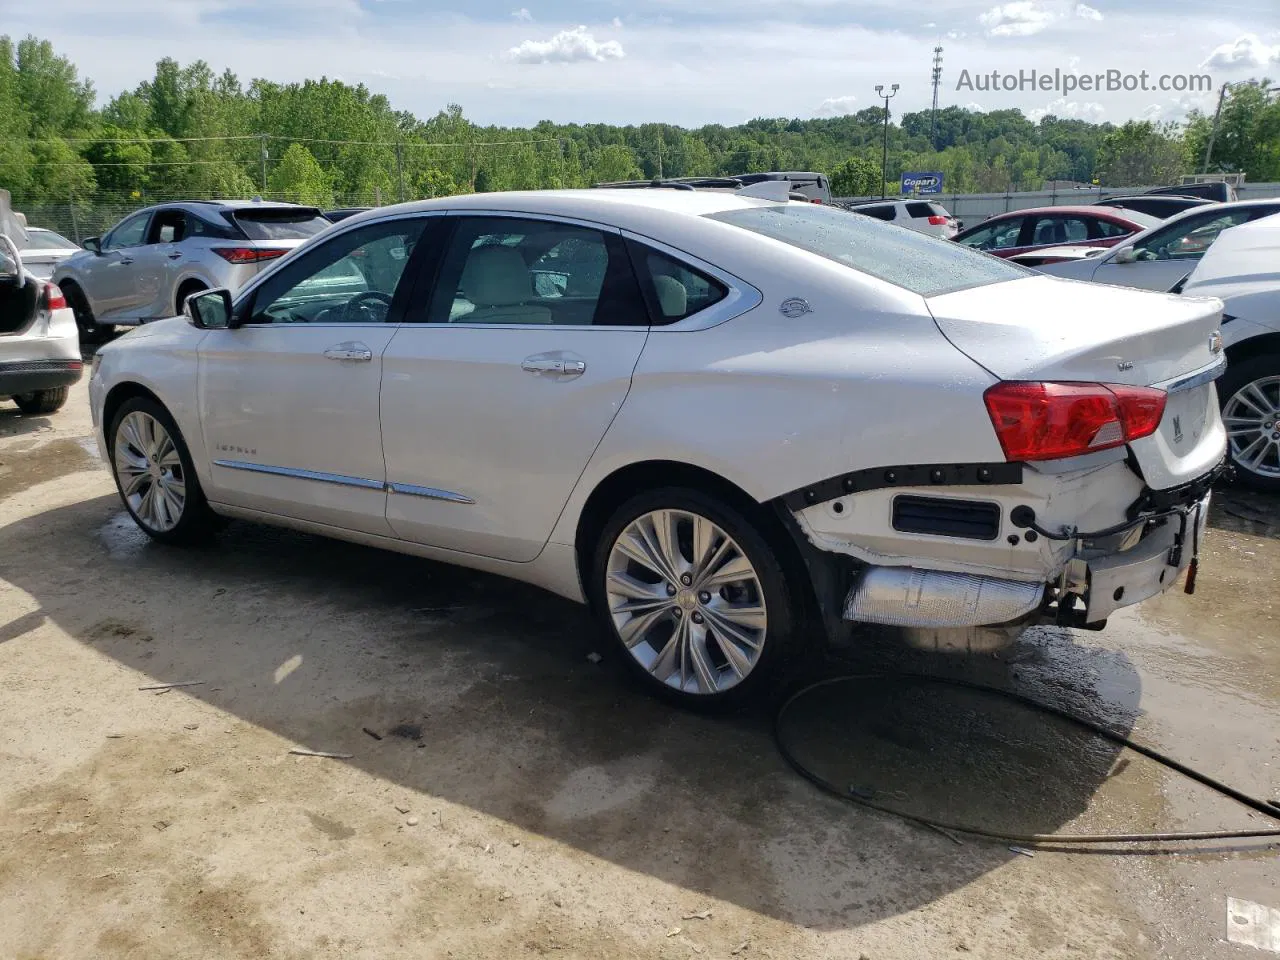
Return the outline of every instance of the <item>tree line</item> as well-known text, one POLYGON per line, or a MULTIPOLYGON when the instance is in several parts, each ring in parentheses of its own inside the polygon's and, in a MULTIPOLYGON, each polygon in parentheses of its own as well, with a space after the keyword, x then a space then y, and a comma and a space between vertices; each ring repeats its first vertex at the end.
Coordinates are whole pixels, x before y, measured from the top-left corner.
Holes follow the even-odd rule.
MULTIPOLYGON (((423 198, 473 191, 580 187, 607 180, 716 175, 784 169, 827 171, 839 196, 880 194, 884 110, 877 106, 832 119, 759 118, 738 126, 710 125, 691 130, 662 123, 631 125, 540 123, 528 129, 475 124, 453 103, 426 120, 394 108, 387 98, 364 87, 325 78, 285 84, 259 79, 244 82, 229 70, 218 74, 203 60, 184 65, 169 57, 158 62, 152 78, 98 106, 93 85, 45 39, 0 37, 0 186, 11 191, 16 205, 194 198, 241 198, 256 194, 322 205, 423 198)), ((1213 118, 1194 111, 1181 125, 1134 121, 1119 125, 1048 116, 1033 122, 1019 110, 975 111, 951 106, 932 117, 929 111, 902 113, 888 125, 888 191, 893 194, 902 171, 942 171, 947 193, 1039 189, 1046 180, 1092 182, 1111 188, 1170 182, 1201 168, 1213 118)), ((1213 146, 1211 172, 1245 172, 1252 181, 1280 180, 1280 100, 1268 95, 1269 79, 1233 86, 1224 104, 1213 146)))

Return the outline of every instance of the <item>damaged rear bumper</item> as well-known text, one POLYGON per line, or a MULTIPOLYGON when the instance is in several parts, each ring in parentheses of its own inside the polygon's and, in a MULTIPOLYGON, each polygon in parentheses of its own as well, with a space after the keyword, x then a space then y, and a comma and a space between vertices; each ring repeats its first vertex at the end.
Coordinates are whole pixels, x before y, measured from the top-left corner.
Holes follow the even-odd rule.
POLYGON ((871 566, 860 572, 845 598, 844 619, 900 627, 938 629, 1022 625, 1050 622, 1070 626, 1099 626, 1117 609, 1138 603, 1171 588, 1195 557, 1207 525, 1210 494, 1197 489, 1195 498, 1108 530, 1105 536, 1094 539, 1072 536, 1074 551, 1056 582, 1037 582, 915 568, 871 566))

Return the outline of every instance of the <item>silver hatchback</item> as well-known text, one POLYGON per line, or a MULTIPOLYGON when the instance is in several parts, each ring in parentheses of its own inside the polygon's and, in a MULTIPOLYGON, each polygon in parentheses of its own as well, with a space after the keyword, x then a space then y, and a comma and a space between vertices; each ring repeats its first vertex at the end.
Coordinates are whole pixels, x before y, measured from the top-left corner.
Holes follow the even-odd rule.
POLYGON ((188 295, 210 288, 238 289, 262 268, 330 225, 317 208, 256 200, 236 202, 178 202, 146 208, 128 216, 102 237, 84 240, 85 249, 59 264, 52 279, 63 290, 84 339, 99 339, 117 325, 128 326, 179 314, 188 295))

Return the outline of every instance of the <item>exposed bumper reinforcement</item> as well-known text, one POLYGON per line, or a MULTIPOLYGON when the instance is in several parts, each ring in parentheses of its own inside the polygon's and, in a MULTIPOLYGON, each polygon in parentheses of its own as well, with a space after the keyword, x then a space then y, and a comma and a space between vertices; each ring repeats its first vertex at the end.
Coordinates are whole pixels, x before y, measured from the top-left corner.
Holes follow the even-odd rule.
POLYGON ((1045 603, 1045 584, 1001 579, 983 576, 907 568, 873 567, 863 573, 848 594, 844 611, 845 619, 893 626, 938 628, 980 626, 1011 623, 1037 611, 1045 603))

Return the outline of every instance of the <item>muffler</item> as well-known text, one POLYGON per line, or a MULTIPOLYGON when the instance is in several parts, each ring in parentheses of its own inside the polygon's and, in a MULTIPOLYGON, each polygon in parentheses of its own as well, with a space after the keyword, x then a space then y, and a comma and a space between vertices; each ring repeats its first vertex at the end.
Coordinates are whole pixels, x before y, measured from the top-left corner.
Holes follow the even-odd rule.
POLYGON ((902 627, 927 628, 955 628, 1012 624, 1038 610, 1044 601, 1045 585, 967 574, 906 568, 872 567, 861 575, 848 594, 844 610, 846 620, 902 627))

